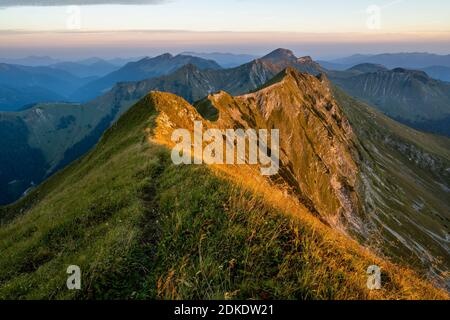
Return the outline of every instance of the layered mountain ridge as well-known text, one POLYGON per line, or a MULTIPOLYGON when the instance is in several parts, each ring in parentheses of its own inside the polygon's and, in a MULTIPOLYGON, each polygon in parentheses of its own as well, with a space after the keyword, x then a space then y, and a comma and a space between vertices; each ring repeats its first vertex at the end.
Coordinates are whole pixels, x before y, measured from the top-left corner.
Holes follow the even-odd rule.
POLYGON ((346 71, 329 72, 330 79, 350 95, 367 102, 394 119, 417 129, 448 136, 450 135, 449 127, 450 111, 450 84, 445 82, 430 78, 425 72, 400 68, 389 70, 379 65, 363 64, 354 67, 346 71))
POLYGON ((0 97, 0 110, 5 111, 14 111, 18 110, 25 105, 32 103, 53 102, 69 101, 69 96, 80 87, 93 80, 88 77, 78 77, 66 71, 47 67, 34 67, 18 65, 0 63, 0 88, 2 91, 0 97))
POLYGON ((90 83, 73 93, 72 97, 78 101, 86 101, 93 99, 109 90, 118 82, 131 81, 137 81, 169 74, 175 71, 179 68, 187 64, 194 64, 200 69, 221 69, 221 67, 214 61, 186 55, 180 55, 174 56, 168 53, 153 58, 147 57, 135 62, 128 63, 120 69, 110 73, 105 76, 90 83))
MULTIPOLYGON (((27 177, 16 173, 21 172, 22 161, 3 161, 10 164, 0 174, 0 187, 3 191, 0 202, 8 203, 18 198, 31 185, 39 183, 46 177, 85 153, 97 142, 103 132, 124 112, 132 105, 152 90, 157 90, 171 92, 181 96, 191 103, 199 101, 197 107, 202 108, 201 100, 210 93, 223 90, 233 95, 240 95, 261 87, 286 67, 291 66, 300 71, 318 74, 324 71, 308 57, 298 58, 291 51, 284 49, 278 49, 264 57, 235 68, 214 70, 200 68, 183 60, 187 64, 169 75, 135 82, 124 82, 117 84, 107 93, 87 103, 81 104, 41 104, 23 112, 7 114, 0 114, 0 127, 9 128, 24 126, 28 129, 16 134, 17 138, 10 140, 25 146, 17 155, 17 150, 6 154, 16 154, 15 159, 27 158, 32 153, 39 153, 39 159, 45 159, 36 171, 40 174, 27 177)), ((352 82, 354 77, 367 75, 367 71, 381 71, 379 66, 366 65, 355 68, 350 72, 336 73, 325 71, 334 82, 346 81, 352 82), (350 79, 341 79, 346 76, 350 79)), ((445 120, 434 120, 438 123, 425 126, 446 129, 445 120)), ((216 109, 206 108, 206 112, 214 113, 216 109)), ((164 59, 172 59, 177 58, 167 55, 164 59)), ((399 82, 398 86, 405 86, 399 82)))
POLYGON ((5 153, 5 157, 13 154, 15 160, 5 159, 5 170, 0 172, 0 189, 2 193, 0 203, 10 203, 22 195, 24 191, 84 154, 93 147, 103 133, 119 116, 151 90, 157 90, 171 92, 181 96, 192 103, 203 98, 210 93, 220 90, 225 90, 233 95, 244 94, 263 85, 290 63, 294 63, 302 72, 316 67, 307 60, 299 63, 288 50, 278 50, 277 56, 284 51, 292 62, 284 60, 276 64, 271 63, 275 55, 270 55, 235 68, 221 69, 207 61, 197 57, 164 55, 154 58, 146 58, 137 63, 131 63, 121 69, 149 66, 151 72, 155 71, 167 73, 178 65, 183 65, 171 74, 135 82, 123 82, 115 84, 113 88, 104 94, 86 103, 78 104, 57 103, 53 104, 38 104, 33 108, 17 113, 0 113, 0 130, 25 126, 26 130, 11 136, 5 136, 5 145, 21 144, 27 147, 5 153), (23 164, 16 159, 24 159, 35 153, 39 154, 38 168, 34 170, 37 174, 29 175, 18 174, 23 164), (192 58, 199 62, 194 64, 192 58))

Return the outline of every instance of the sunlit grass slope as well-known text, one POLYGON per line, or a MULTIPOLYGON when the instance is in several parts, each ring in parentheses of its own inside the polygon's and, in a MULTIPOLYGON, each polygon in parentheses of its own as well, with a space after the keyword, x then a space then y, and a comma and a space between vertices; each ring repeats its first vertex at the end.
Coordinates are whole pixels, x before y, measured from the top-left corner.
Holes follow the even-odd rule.
POLYGON ((380 260, 317 221, 314 228, 295 215, 295 210, 287 211, 286 207, 273 205, 261 193, 237 184, 204 166, 174 166, 165 147, 149 142, 148 138, 156 116, 150 95, 132 108, 106 133, 95 149, 86 156, 50 179, 18 203, 0 209, 0 299, 106 299, 111 298, 134 299, 213 299, 236 298, 314 299, 421 298, 432 299, 448 297, 410 272, 380 260), (383 267, 383 290, 370 292, 366 286, 366 268, 375 263, 383 267), (69 265, 79 265, 82 272, 82 290, 72 292, 66 288, 66 270, 69 265))

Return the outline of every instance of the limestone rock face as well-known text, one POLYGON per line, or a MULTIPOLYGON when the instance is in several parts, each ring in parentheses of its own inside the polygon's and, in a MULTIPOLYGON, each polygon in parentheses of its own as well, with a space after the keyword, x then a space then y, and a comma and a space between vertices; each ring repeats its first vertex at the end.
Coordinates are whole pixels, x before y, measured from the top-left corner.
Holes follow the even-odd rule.
POLYGON ((359 218, 357 197, 354 191, 357 180, 358 169, 353 159, 353 133, 347 119, 331 96, 329 88, 316 77, 288 68, 279 75, 272 84, 254 93, 233 97, 223 92, 209 97, 212 103, 219 111, 219 126, 231 125, 235 127, 275 129, 280 130, 281 167, 278 178, 292 189, 310 210, 337 227, 350 224, 357 229, 364 229, 359 218))
POLYGON ((256 92, 234 97, 223 91, 208 96, 209 106, 218 110, 219 115, 217 121, 209 121, 202 118, 194 108, 182 99, 170 94, 155 92, 149 94, 159 112, 157 135, 159 139, 169 142, 171 129, 180 128, 193 129, 193 120, 202 119, 205 128, 236 129, 278 129, 280 134, 280 169, 277 175, 269 177, 272 181, 286 188, 293 194, 312 212, 331 225, 345 230, 349 227, 364 233, 364 227, 360 216, 358 198, 355 192, 357 181, 358 169, 353 157, 356 153, 353 146, 354 135, 347 119, 333 99, 328 84, 323 78, 301 73, 289 67, 276 76, 272 82, 256 92))

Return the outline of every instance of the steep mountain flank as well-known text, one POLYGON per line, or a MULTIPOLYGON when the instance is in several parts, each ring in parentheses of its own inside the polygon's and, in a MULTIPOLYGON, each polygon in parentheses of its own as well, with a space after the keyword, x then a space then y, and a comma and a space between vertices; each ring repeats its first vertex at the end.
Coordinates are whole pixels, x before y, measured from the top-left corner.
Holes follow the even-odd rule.
MULTIPOLYGON (((272 178, 273 183, 287 192, 296 196, 300 203, 326 223, 351 235, 378 251, 391 257, 397 261, 414 266, 444 286, 448 286, 447 273, 450 259, 448 243, 448 227, 450 207, 448 196, 450 181, 448 171, 450 167, 449 141, 418 132, 397 123, 352 99, 340 91, 333 93, 332 86, 325 76, 316 77, 299 73, 293 69, 287 69, 258 91, 238 97, 234 97, 224 92, 211 95, 196 106, 203 115, 215 115, 204 126, 210 128, 259 128, 280 130, 280 153, 281 167, 278 175, 272 178)), ((165 106, 156 95, 154 103, 160 107, 163 129, 159 139, 170 145, 171 132, 177 127, 193 129, 193 119, 202 118, 187 103, 177 100, 165 106)))
POLYGON ((373 69, 368 72, 360 74, 355 74, 355 67, 345 72, 333 72, 329 73, 331 80, 336 84, 344 89, 350 95, 363 100, 369 103, 387 115, 399 121, 416 128, 431 132, 449 136, 450 135, 449 126, 444 125, 450 118, 450 84, 430 78, 425 72, 410 70, 399 68, 391 70, 383 70, 378 67, 369 68, 366 64, 365 70, 373 69), (440 125, 436 125, 440 121, 445 122, 440 125))
POLYGON ((348 117, 357 137, 360 154, 358 165, 360 169, 361 188, 358 192, 364 201, 367 225, 372 228, 371 237, 360 237, 361 241, 372 247, 377 247, 386 254, 424 271, 432 278, 438 279, 441 285, 450 287, 447 274, 450 263, 449 247, 450 197, 450 139, 425 134, 400 124, 381 114, 364 104, 337 90, 335 94, 337 101, 348 117))
POLYGON ((276 128, 280 129, 280 142, 282 167, 279 176, 273 179, 280 179, 294 191, 310 209, 335 225, 342 224, 352 224, 354 228, 362 229, 363 225, 359 222, 356 196, 353 191, 356 181, 357 168, 352 158, 352 145, 353 133, 345 117, 332 99, 330 92, 323 88, 319 80, 309 74, 302 74, 290 68, 277 76, 274 83, 254 93, 234 98, 224 92, 208 97, 212 105, 220 111, 218 123, 225 127, 261 128, 265 129, 276 128))

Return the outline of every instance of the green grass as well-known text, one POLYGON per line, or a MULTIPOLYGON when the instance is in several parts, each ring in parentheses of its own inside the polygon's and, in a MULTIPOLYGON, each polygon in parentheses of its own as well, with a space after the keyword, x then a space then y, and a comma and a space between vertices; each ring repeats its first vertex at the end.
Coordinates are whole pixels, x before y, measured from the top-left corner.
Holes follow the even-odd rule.
POLYGON ((141 195, 147 184, 147 170, 158 162, 158 147, 143 143, 143 131, 145 124, 141 117, 149 119, 149 112, 141 108, 126 117, 126 127, 123 122, 119 126, 120 130, 110 129, 95 151, 51 179, 19 203, 2 209, 10 217, 17 216, 13 222, 5 223, 0 229, 0 245, 2 254, 0 260, 0 298, 73 298, 74 292, 65 289, 66 267, 71 264, 79 265, 83 271, 84 295, 89 297, 98 292, 98 287, 108 286, 111 288, 105 293, 104 298, 132 294, 125 290, 133 281, 134 274, 126 274, 130 269, 128 264, 134 262, 135 249, 139 247, 141 225, 145 211, 141 195), (26 213, 21 209, 32 206, 26 213), (126 275, 126 279, 119 278, 126 275))
POLYGON ((146 129, 152 128, 156 115, 148 99, 144 99, 124 115, 112 128, 107 131, 95 150, 50 179, 18 203, 0 209, 0 299, 223 299, 227 298, 324 299, 406 298, 411 296, 396 279, 403 277, 417 282, 417 295, 432 298, 439 296, 430 286, 396 270, 386 270, 385 290, 374 295, 366 289, 366 268, 377 261, 345 243, 338 244, 324 233, 303 225, 297 220, 267 204, 263 197, 247 191, 216 175, 204 166, 173 166, 166 148, 148 141, 146 129), (82 273, 82 291, 69 291, 66 287, 68 265, 79 265, 82 273))
POLYGON ((162 232, 157 251, 155 271, 148 279, 149 283, 148 287, 156 289, 156 297, 164 299, 221 299, 230 298, 249 299, 325 299, 368 298, 368 292, 360 282, 355 280, 355 274, 363 275, 365 271, 357 266, 352 256, 344 258, 326 242, 323 236, 270 206, 259 196, 231 185, 226 181, 212 176, 208 169, 186 167, 180 168, 168 167, 162 176, 157 199, 160 215, 159 221, 162 232), (337 261, 347 260, 347 265, 335 266, 337 261))

